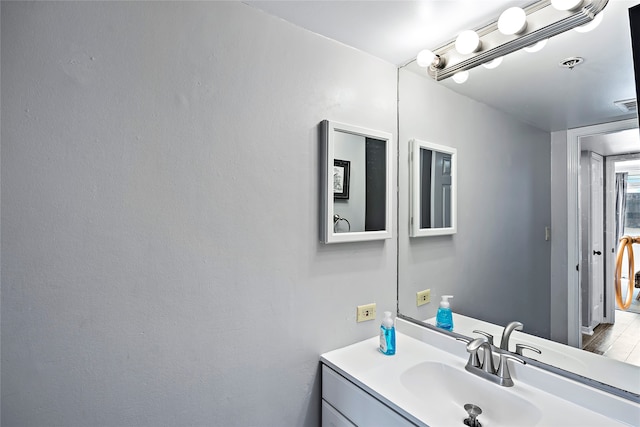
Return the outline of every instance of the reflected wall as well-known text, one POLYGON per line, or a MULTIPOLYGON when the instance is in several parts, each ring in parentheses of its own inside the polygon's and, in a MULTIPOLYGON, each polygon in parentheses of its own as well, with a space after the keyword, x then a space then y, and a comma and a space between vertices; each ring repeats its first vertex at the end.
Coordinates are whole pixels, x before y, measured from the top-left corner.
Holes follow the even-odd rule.
POLYGON ((453 294, 452 309, 456 312, 502 325, 516 319, 524 323, 526 332, 545 337, 550 335, 550 241, 545 241, 545 227, 551 225, 550 148, 550 134, 515 120, 503 113, 458 94, 407 69, 400 69, 399 74, 399 159, 409 159, 410 139, 419 139, 456 148, 458 161, 458 233, 453 235, 409 238, 409 162, 401 162, 399 168, 399 248, 399 313, 422 320, 435 316, 441 294, 453 294), (416 307, 416 291, 431 289, 431 303, 416 307))

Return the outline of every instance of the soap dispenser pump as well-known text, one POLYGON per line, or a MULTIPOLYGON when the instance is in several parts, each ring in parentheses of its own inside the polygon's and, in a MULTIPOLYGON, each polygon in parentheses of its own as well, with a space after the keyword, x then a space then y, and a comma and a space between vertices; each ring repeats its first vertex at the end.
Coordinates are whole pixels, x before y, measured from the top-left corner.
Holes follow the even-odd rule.
POLYGON ((443 295, 437 312, 436 321, 436 326, 449 331, 453 331, 453 319, 452 312, 450 306, 449 299, 454 297, 451 295, 443 295))

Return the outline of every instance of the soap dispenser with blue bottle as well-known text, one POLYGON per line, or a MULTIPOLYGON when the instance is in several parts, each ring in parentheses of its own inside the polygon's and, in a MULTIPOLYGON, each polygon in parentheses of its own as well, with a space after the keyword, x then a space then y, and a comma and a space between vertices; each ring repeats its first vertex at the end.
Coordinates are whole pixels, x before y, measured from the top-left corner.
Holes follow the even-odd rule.
POLYGON ((393 314, 389 311, 384 311, 384 317, 380 329, 380 352, 386 355, 394 355, 396 346, 394 321, 391 316, 393 314))
POLYGON ((449 331, 453 331, 453 319, 452 312, 450 306, 449 299, 454 297, 451 295, 443 295, 437 312, 436 321, 436 326, 449 331))

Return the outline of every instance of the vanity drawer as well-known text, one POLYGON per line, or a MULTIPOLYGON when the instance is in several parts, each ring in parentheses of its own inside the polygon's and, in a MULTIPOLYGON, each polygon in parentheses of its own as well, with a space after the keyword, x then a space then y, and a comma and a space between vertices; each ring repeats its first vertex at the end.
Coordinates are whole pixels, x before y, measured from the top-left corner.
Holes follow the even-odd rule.
POLYGON ((366 392, 337 373, 323 363, 322 370, 323 423, 323 427, 334 425, 341 426, 346 424, 330 423, 335 420, 331 414, 326 415, 330 418, 325 421, 325 403, 329 404, 354 425, 363 427, 370 426, 415 426, 411 422, 366 392))
POLYGON ((323 399, 322 400, 322 427, 356 427, 350 421, 323 399))

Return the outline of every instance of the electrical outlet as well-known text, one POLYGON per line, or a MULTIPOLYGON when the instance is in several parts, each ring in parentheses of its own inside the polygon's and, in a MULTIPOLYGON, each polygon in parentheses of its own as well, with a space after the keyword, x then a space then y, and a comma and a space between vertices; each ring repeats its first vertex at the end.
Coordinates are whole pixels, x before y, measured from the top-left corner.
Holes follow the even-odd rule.
POLYGON ((372 304, 362 305, 357 307, 357 322, 361 322, 365 321, 374 320, 376 317, 376 303, 370 303, 372 304))
POLYGON ((430 303, 430 289, 427 289, 416 293, 416 300, 417 306, 420 306, 425 304, 430 303))

